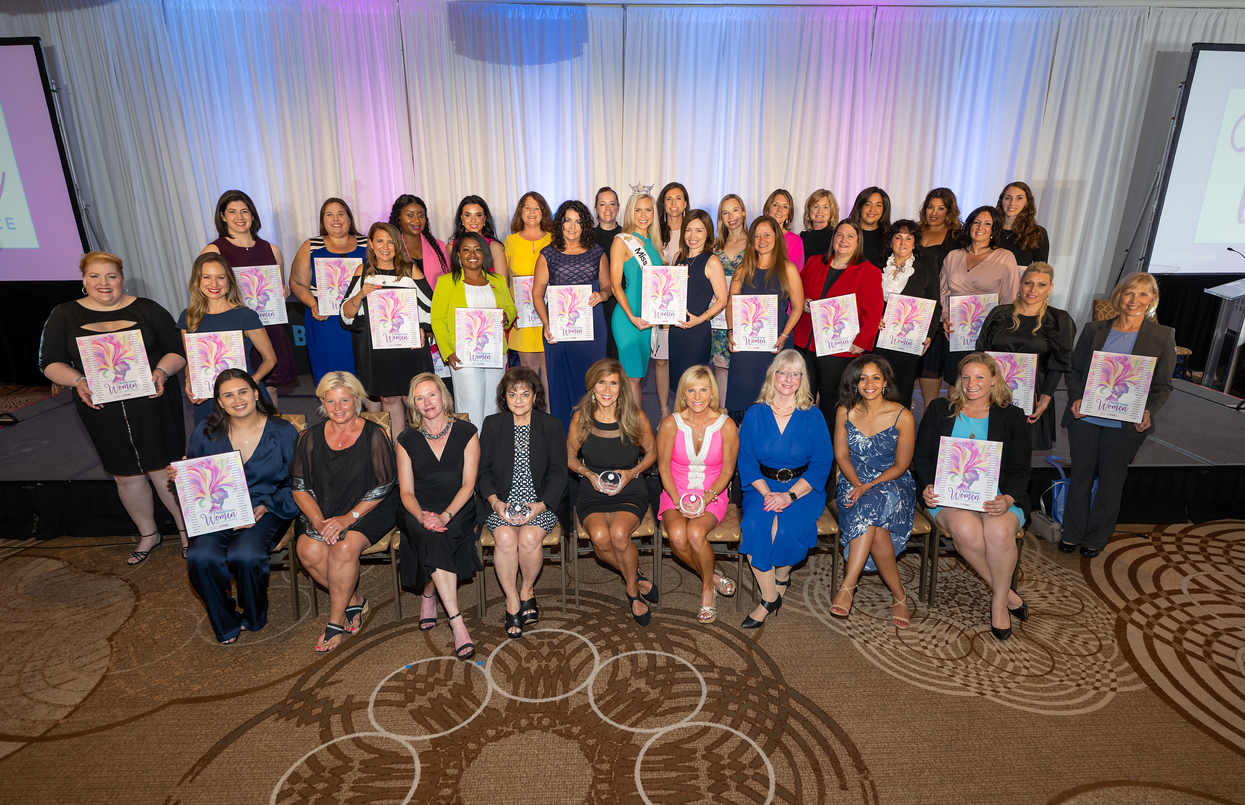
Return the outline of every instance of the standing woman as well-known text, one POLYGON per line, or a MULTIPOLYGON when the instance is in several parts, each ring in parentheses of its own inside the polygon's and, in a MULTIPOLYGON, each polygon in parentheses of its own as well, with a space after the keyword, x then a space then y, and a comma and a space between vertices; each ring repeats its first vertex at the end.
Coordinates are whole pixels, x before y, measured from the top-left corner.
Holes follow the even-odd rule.
MULTIPOLYGON (((235 643, 241 630, 256 632, 266 626, 268 606, 269 553, 298 511, 293 498, 289 469, 298 436, 296 428, 280 418, 276 409, 263 400, 253 377, 240 369, 227 369, 216 378, 212 413, 192 435, 185 452, 188 459, 239 451, 255 521, 251 526, 199 535, 190 543, 187 558, 190 583, 204 601, 216 639, 223 644, 235 643), (236 581, 237 601, 230 594, 236 581)), ((171 465, 168 469, 169 481, 175 481, 177 473, 171 465)))
POLYGON ((475 646, 462 619, 457 595, 458 581, 469 579, 482 567, 475 545, 478 529, 474 494, 480 455, 480 441, 472 423, 451 417, 454 402, 441 380, 435 373, 424 373, 411 379, 409 396, 412 424, 398 439, 397 452, 399 487, 407 538, 400 543, 402 580, 405 587, 421 591, 420 631, 428 631, 436 626, 436 599, 439 595, 449 617, 457 658, 467 660, 474 656, 475 646))
MULTIPOLYGON (((919 242, 925 256, 932 260, 940 273, 947 254, 956 249, 963 227, 955 194, 948 188, 940 187, 933 189, 927 193, 919 215, 920 235, 919 242)), ((923 401, 926 405, 939 395, 945 370, 946 337, 940 325, 935 331, 930 346, 922 356, 918 372, 923 401)))
POLYGON ((825 507, 825 489, 833 464, 833 446, 824 416, 813 408, 813 397, 808 383, 804 360, 796 350, 782 350, 769 366, 758 402, 747 410, 740 433, 739 468, 743 490, 740 552, 747 555, 762 596, 761 604, 742 622, 742 629, 758 628, 769 614, 781 608, 783 593, 790 586, 792 566, 804 560, 817 541, 817 521, 825 507))
MULTIPOLYGON (((243 349, 248 369, 258 382, 262 381, 276 364, 276 357, 258 313, 244 304, 234 271, 220 253, 206 252, 199 255, 193 263, 188 285, 189 307, 183 310, 176 324, 185 341, 185 334, 230 331, 241 331, 243 335, 243 349), (252 352, 259 353, 261 364, 253 366, 252 352)), ((201 399, 193 396, 189 370, 185 379, 185 389, 188 397, 194 405, 194 421, 197 426, 211 411, 214 404, 211 399, 201 399)), ((267 400, 266 389, 261 395, 267 400)))
POLYGON ((1113 290, 1109 301, 1118 314, 1114 319, 1088 322, 1078 339, 1066 377, 1069 403, 1061 421, 1068 430, 1073 465, 1064 522, 1064 536, 1058 549, 1069 554, 1079 545, 1081 555, 1092 559, 1110 542, 1116 524, 1127 470, 1146 437, 1154 433, 1154 417, 1169 398, 1176 357, 1175 329, 1157 324, 1153 319, 1159 302, 1159 289, 1152 274, 1137 271, 1124 277, 1113 290), (1141 423, 1137 424, 1088 416, 1080 411, 1092 355, 1098 351, 1157 357, 1141 423), (1096 477, 1098 481, 1096 496, 1092 488, 1096 477))
POLYGON ((803 291, 803 305, 806 313, 810 311, 812 300, 851 295, 855 297, 860 330, 846 352, 817 357, 812 315, 805 316, 796 324, 793 341, 808 365, 810 385, 820 394, 820 408, 830 429, 835 421, 841 377, 847 366, 858 355, 873 349, 883 311, 881 271, 863 257, 861 229, 853 219, 843 219, 835 228, 831 252, 810 258, 801 276, 803 291))
MULTIPOLYGON (((282 299, 287 294, 283 255, 278 247, 257 236, 261 223, 252 201, 244 191, 228 190, 219 198, 216 210, 215 226, 219 237, 207 245, 200 254, 215 252, 221 254, 232 268, 277 265, 280 276, 282 299)), ((264 325, 277 363, 265 379, 269 398, 276 407, 277 387, 294 383, 298 376, 297 364, 287 324, 264 325)))
MULTIPOLYGON (((873 352, 886 359, 894 373, 899 402, 907 408, 912 408, 912 394, 922 358, 929 352, 935 334, 940 330, 939 287, 939 269, 918 244, 920 232, 917 223, 905 218, 892 224, 884 249, 885 261, 882 272, 883 312, 892 294, 934 300, 935 305, 933 314, 920 355, 879 348, 873 352)), ((884 318, 879 321, 879 330, 884 329, 884 318)))
POLYGON ((631 536, 649 509, 648 489, 641 475, 653 465, 657 456, 656 444, 649 421, 632 395, 632 390, 618 362, 606 359, 589 368, 585 383, 589 390, 578 407, 567 438, 567 462, 569 470, 581 476, 575 508, 599 559, 620 572, 633 619, 641 626, 648 626, 652 612, 646 603, 658 604, 660 592, 638 572, 638 553, 631 536), (622 477, 616 487, 602 486, 601 474, 614 471, 622 477))
POLYGON ((949 338, 951 331, 949 301, 951 296, 996 294, 999 302, 1015 298, 1019 289, 1019 271, 1011 251, 999 247, 1001 232, 1001 216, 994 207, 982 206, 973 211, 968 218, 968 224, 961 238, 961 248, 946 256, 940 275, 940 301, 942 308, 942 328, 947 339, 944 352, 944 379, 950 386, 958 381, 960 363, 971 351, 951 351, 949 338))
POLYGON ((606 339, 608 332, 602 302, 612 298, 606 252, 593 240, 590 213, 582 201, 564 201, 554 217, 552 243, 543 249, 537 261, 533 286, 533 303, 542 322, 547 371, 549 376, 549 411, 563 422, 563 435, 569 431, 573 409, 584 394, 584 375, 593 364, 606 357, 606 339), (593 340, 559 342, 552 337, 548 307, 545 298, 548 286, 590 285, 593 291, 589 299, 593 321, 593 340))
MULTIPOLYGON (((682 247, 681 234, 689 204, 686 188, 678 182, 670 182, 658 194, 658 220, 662 245, 663 264, 671 265, 682 247)), ((655 361, 655 384, 657 389, 662 419, 669 414, 669 396, 672 376, 669 357, 670 325, 657 325, 653 330, 654 345, 652 356, 655 361)), ((673 376, 675 385, 680 373, 674 372, 673 376)))
POLYGON ((863 356, 854 360, 843 374, 833 439, 835 456, 840 472, 836 489, 837 518, 840 525, 840 540, 846 567, 843 581, 832 602, 831 614, 845 618, 850 611, 860 573, 877 571, 893 595, 891 618, 897 628, 908 628, 910 614, 896 562, 911 535, 915 504, 915 482, 910 472, 916 432, 912 414, 898 398, 893 372, 884 357, 863 356))
POLYGON ((503 334, 516 317, 516 309, 503 276, 494 272, 492 253, 484 236, 474 232, 467 232, 454 242, 451 259, 451 273, 438 279, 432 302, 432 326, 438 343, 448 353, 444 361, 451 367, 460 409, 467 414, 473 424, 481 423, 490 412, 491 393, 504 374, 505 368, 463 367, 456 356, 455 325, 457 310, 465 308, 498 308, 503 310, 503 334))
POLYGON ((751 225, 745 255, 731 282, 730 295, 778 295, 778 336, 771 352, 735 352, 732 307, 727 306, 728 335, 733 353, 729 372, 730 387, 726 402, 727 411, 736 422, 741 422, 748 409, 755 401, 766 380, 773 361, 770 355, 783 349, 788 343, 792 330, 799 324, 804 305, 803 291, 798 270, 785 256, 785 242, 779 235, 780 227, 772 217, 763 215, 756 218, 751 225))
POLYGON ((424 346, 410 349, 376 349, 372 342, 368 295, 381 288, 415 289, 422 322, 429 319, 431 308, 432 289, 423 275, 415 276, 417 269, 407 260, 401 244, 402 237, 397 228, 389 224, 376 222, 369 229, 366 261, 355 273, 342 304, 340 316, 343 326, 357 333, 355 344, 355 363, 359 379, 369 395, 381 398, 383 409, 389 413, 393 433, 400 435, 408 422, 403 396, 409 389, 409 378, 434 369, 428 341, 430 325, 421 325, 421 329, 426 329, 424 346))
POLYGON ((712 220, 706 211, 696 209, 685 218, 680 239, 683 245, 674 258, 675 264, 688 266, 687 312, 690 319, 673 326, 669 332, 670 375, 677 387, 686 371, 693 366, 710 364, 711 356, 711 319, 724 309, 728 301, 728 287, 721 262, 711 249, 712 220))
MULTIPOLYGON (((504 250, 511 277, 532 277, 541 252, 551 241, 553 218, 548 204, 541 194, 530 190, 520 198, 510 224, 511 234, 504 240, 504 250)), ((518 353, 520 363, 537 373, 544 383, 548 382, 541 327, 515 328, 509 334, 509 347, 518 353)))
POLYGON ((448 271, 448 261, 445 244, 433 235, 427 215, 427 206, 421 198, 410 194, 402 194, 393 202, 388 223, 400 230, 402 251, 407 260, 415 266, 416 271, 424 276, 431 287, 435 287, 436 278, 448 271))
MULTIPOLYGON (((595 243, 600 246, 608 259, 614 237, 621 232, 617 217, 620 209, 619 196, 610 186, 604 186, 597 190, 594 201, 597 221, 593 234, 595 243)), ((606 356, 615 360, 619 358, 611 327, 606 325, 606 356)), ((612 322, 613 311, 617 304, 616 300, 612 296, 604 302, 603 310, 605 322, 612 322)))
POLYGON ((1056 438, 1056 419, 1051 402, 1060 379, 1070 368, 1076 329, 1068 312, 1048 306, 1054 280, 1054 268, 1047 263, 1039 262, 1028 265, 1021 277, 1020 290, 1013 303, 999 305, 988 315, 976 342, 976 351, 1026 353, 1038 355, 1033 414, 1028 419, 1032 427, 1031 441, 1033 450, 1050 450, 1056 438))
MULTIPOLYGON (((720 201, 717 217, 717 235, 713 245, 714 253, 722 264, 725 279, 729 289, 735 272, 742 263, 748 242, 748 225, 746 208, 743 201, 738 195, 729 194, 720 201)), ((712 362, 721 400, 726 401, 728 387, 728 377, 731 353, 729 341, 729 331, 725 329, 711 329, 712 362)))
POLYGON ((643 267, 662 265, 662 245, 653 196, 645 192, 631 195, 625 210, 621 234, 614 239, 610 252, 611 285, 618 303, 610 323, 619 353, 619 360, 631 387, 631 396, 638 406, 642 398, 640 383, 647 373, 651 351, 651 324, 641 319, 642 279, 643 267))
POLYGON ((790 231, 795 212, 793 197, 789 191, 779 188, 774 191, 768 196, 762 212, 777 221, 780 236, 784 239, 787 258, 800 270, 805 261, 805 253, 803 249, 803 243, 798 234, 790 231))
MULTIPOLYGON (((839 220, 840 210, 837 200, 831 191, 824 189, 817 189, 809 196, 805 203, 803 220, 804 228, 800 235, 803 246, 803 254, 809 257, 825 254, 831 250, 834 229, 839 220)), ((805 264, 796 265, 802 271, 805 264)))
POLYGON ((659 515, 675 557, 695 570, 702 582, 702 598, 697 620, 702 624, 714 623, 717 616, 715 594, 719 592, 728 597, 735 595, 735 581, 716 572, 714 551, 707 536, 724 518, 728 504, 727 491, 731 483, 739 448, 738 430, 727 414, 720 409, 718 392, 712 373, 706 365, 691 366, 681 375, 675 401, 675 412, 661 422, 657 436, 658 463, 663 487, 659 515), (689 499, 690 510, 684 510, 684 498, 692 494, 702 499, 704 505, 693 505, 689 499))
POLYGON ((179 387, 166 381, 185 366, 184 348, 171 315, 156 302, 127 294, 121 258, 106 252, 96 251, 85 254, 79 262, 84 298, 59 304, 50 314, 40 339, 39 368, 51 382, 72 389, 76 410, 105 471, 114 478, 122 504, 142 537, 127 561, 131 566, 141 563, 164 541, 156 526, 150 480, 181 533, 183 552, 188 542, 177 498, 167 483, 166 466, 184 454, 185 430, 179 387), (123 331, 139 331, 157 392, 149 397, 95 404, 87 381, 77 338, 123 331))
POLYGON ((1049 258, 1049 238, 1046 230, 1036 223, 1036 207, 1030 188, 1026 183, 1017 181, 1007 184, 1000 195, 997 206, 1003 215, 1003 228, 1000 246, 1012 252, 1019 266, 1024 267, 1036 262, 1047 262, 1049 258))
POLYGON ((544 411, 545 391, 535 373, 524 366, 509 370, 496 390, 499 412, 488 417, 482 430, 478 491, 491 510, 485 523, 495 537, 495 569, 505 595, 504 629, 510 639, 521 637, 523 626, 540 620, 534 589, 543 561, 542 541, 557 525, 567 487, 565 436, 560 420, 544 411), (515 504, 525 505, 525 514, 510 514, 509 507, 515 504))
POLYGON ((455 228, 449 243, 451 253, 466 233, 476 233, 484 238, 488 246, 494 271, 501 276, 504 283, 508 286, 509 276, 504 245, 496 239, 492 216, 488 206, 484 199, 477 195, 468 195, 461 200, 455 214, 455 228))
POLYGON ((883 244, 891 224, 891 204, 889 196, 882 188, 874 186, 861 191, 856 198, 852 210, 848 217, 857 223, 862 231, 862 247, 865 259, 877 267, 883 264, 883 244))
POLYGON ((297 252, 291 266, 290 286, 292 292, 307 308, 304 320, 308 354, 314 378, 318 384, 325 374, 332 371, 354 372, 353 341, 351 333, 342 329, 339 319, 321 313, 318 306, 314 260, 342 257, 366 259, 367 239, 357 231, 352 212, 346 202, 338 198, 329 198, 321 205, 319 236, 305 240, 297 252))

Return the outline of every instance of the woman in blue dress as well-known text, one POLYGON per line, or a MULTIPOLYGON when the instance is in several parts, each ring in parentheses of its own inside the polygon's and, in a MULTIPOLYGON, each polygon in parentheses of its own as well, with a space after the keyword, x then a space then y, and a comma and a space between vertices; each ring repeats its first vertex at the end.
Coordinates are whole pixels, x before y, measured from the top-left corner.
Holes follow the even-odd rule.
POLYGON ((612 316, 611 328, 624 372, 631 384, 634 399, 639 406, 642 394, 639 384, 647 373, 651 354, 651 324, 640 318, 641 308, 643 267, 663 265, 660 231, 655 214, 655 204, 652 195, 645 191, 631 196, 625 209, 622 233, 614 238, 610 251, 610 267, 611 287, 616 290, 617 305, 612 316))
POLYGON ((790 586, 791 567, 804 559, 817 542, 817 521, 825 508, 825 488, 833 463, 833 447, 824 416, 813 405, 805 364, 799 353, 792 349, 780 351, 769 366, 758 402, 746 412, 741 430, 738 466, 744 489, 740 552, 747 555, 762 596, 761 604, 743 621, 742 628, 759 628, 768 614, 778 611, 783 600, 780 591, 790 586))
MULTIPOLYGON (((242 631, 258 631, 266 625, 268 604, 269 552, 298 511, 293 499, 289 469, 298 437, 295 427, 279 417, 276 409, 261 397, 259 387, 251 375, 239 369, 227 369, 216 379, 212 413, 192 435, 185 454, 188 459, 239 451, 256 523, 251 526, 203 534, 191 540, 186 561, 190 582, 204 601, 216 639, 223 644, 233 643, 242 631), (237 582, 237 601, 231 596, 231 586, 237 582)), ((169 480, 175 480, 177 472, 171 465, 168 470, 169 480)))
POLYGON ((846 562, 845 578, 829 609, 834 616, 846 617, 850 611, 854 592, 862 571, 877 571, 894 596, 890 615, 896 628, 908 628, 910 615, 896 561, 911 535, 915 504, 915 482, 909 470, 915 442, 915 426, 912 414, 902 402, 892 368, 884 358, 868 355, 854 359, 845 369, 841 381, 834 436, 835 456, 840 472, 835 492, 841 544, 846 562))
POLYGON ((532 293, 533 304, 543 325, 546 370, 549 381, 549 412, 561 419, 565 436, 569 430, 573 410, 585 392, 585 375, 591 366, 606 356, 607 330, 602 303, 611 298, 608 261, 604 249, 595 242, 591 216, 584 202, 569 199, 559 207, 553 221, 552 242, 541 251, 536 263, 532 293), (552 337, 546 293, 549 286, 590 285, 593 290, 590 298, 593 332, 592 341, 559 341, 552 337))

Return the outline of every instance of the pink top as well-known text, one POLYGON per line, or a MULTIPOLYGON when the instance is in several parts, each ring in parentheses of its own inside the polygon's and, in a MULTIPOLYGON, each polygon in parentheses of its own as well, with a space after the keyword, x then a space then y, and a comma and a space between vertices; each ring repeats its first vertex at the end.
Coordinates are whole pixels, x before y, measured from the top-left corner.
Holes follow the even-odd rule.
POLYGON ((1020 271, 1012 252, 1003 248, 996 248, 970 272, 967 267, 967 251, 960 249, 950 252, 945 258, 940 277, 940 298, 944 321, 949 315, 949 297, 998 293, 998 305, 1013 304, 1019 289, 1020 271))
POLYGON ((795 265, 798 271, 801 271, 805 265, 804 249, 803 242, 798 234, 788 231, 784 235, 787 252, 787 259, 795 265))
MULTIPOLYGON (((680 433, 675 436, 670 465, 676 488, 680 496, 692 491, 702 492, 710 488, 720 476, 723 468, 723 454, 721 430, 728 418, 724 412, 706 428, 700 452, 695 453, 693 430, 677 412, 673 417, 680 433)), ((712 514, 721 522, 726 512, 729 501, 725 489, 717 499, 706 507, 705 511, 712 514)), ((668 509, 678 509, 679 505, 663 489, 659 506, 659 517, 668 509)))

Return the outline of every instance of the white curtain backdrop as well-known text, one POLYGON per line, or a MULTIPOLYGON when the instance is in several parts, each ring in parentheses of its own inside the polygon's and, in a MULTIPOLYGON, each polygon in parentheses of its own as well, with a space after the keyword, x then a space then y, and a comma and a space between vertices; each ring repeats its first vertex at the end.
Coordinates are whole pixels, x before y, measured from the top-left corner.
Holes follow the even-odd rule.
POLYGON ((473 4, 420 0, 14 0, 0 9, 0 36, 42 36, 65 116, 75 168, 101 245, 125 257, 132 287, 176 312, 184 306, 188 264, 213 234, 212 209, 219 192, 236 186, 253 195, 265 225, 262 234, 290 254, 317 226, 315 215, 324 197, 340 195, 352 203, 361 226, 385 217, 396 194, 413 191, 427 200, 437 235, 446 236, 457 200, 471 192, 487 198, 501 234, 522 191, 535 188, 554 205, 571 195, 589 201, 598 185, 686 183, 694 204, 713 210, 722 194, 738 191, 754 214, 770 189, 788 187, 800 207, 811 189, 829 186, 846 211, 858 190, 875 183, 889 189, 896 215, 912 215, 927 189, 941 184, 954 188, 964 210, 995 201, 1004 182, 1019 178, 1033 186, 1058 273, 1055 300, 1083 322, 1093 298, 1112 281, 1162 149, 1140 135, 1165 124, 1172 110, 1151 99, 1159 55, 1186 52, 1195 41, 1245 41, 1245 11, 1132 7, 1006 9, 939 7, 654 7, 473 4))

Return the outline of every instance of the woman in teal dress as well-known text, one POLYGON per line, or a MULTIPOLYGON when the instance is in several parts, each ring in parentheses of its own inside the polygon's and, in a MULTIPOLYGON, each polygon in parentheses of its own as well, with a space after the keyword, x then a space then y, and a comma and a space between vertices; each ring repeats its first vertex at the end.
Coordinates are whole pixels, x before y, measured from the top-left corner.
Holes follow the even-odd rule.
POLYGON ((647 373, 651 352, 651 324, 640 318, 643 267, 637 257, 638 253, 650 267, 663 265, 662 246, 653 197, 647 192, 632 194, 626 206, 621 234, 614 238, 610 251, 611 282, 618 303, 612 315, 611 328, 624 371, 632 386, 634 397, 638 404, 641 398, 640 382, 647 373))

